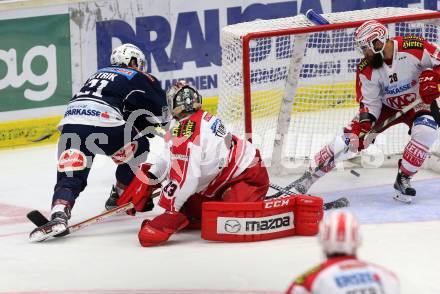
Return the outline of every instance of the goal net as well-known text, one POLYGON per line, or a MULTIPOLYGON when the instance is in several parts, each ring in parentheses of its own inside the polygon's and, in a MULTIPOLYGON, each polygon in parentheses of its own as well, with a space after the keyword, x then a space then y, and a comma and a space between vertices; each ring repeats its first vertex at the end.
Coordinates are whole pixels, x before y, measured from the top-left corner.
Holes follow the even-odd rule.
MULTIPOLYGON (((221 31, 222 65, 218 115, 234 133, 251 138, 261 151, 266 165, 282 167, 287 170, 297 168, 302 169, 320 148, 327 143, 350 122, 358 110, 355 93, 355 80, 357 65, 363 57, 355 50, 353 37, 355 29, 366 20, 374 18, 387 25, 391 37, 396 36, 417 35, 439 44, 440 12, 407 8, 376 8, 367 10, 322 14, 332 25, 318 26, 309 21, 304 15, 270 20, 259 20, 227 26, 221 31)), ((401 153, 409 139, 408 127, 402 124, 389 129, 378 137, 374 145, 363 153, 374 156, 376 162, 401 153)), ((440 149, 438 138, 432 149, 436 154, 440 149)))

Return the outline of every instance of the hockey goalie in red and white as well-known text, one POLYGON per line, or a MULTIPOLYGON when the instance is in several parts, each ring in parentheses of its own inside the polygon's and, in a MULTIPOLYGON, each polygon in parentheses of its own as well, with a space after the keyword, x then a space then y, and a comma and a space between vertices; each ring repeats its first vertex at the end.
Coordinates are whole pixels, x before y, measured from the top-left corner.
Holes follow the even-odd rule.
POLYGON ((319 235, 319 241, 322 247, 326 260, 322 263, 314 267, 298 277, 293 282, 285 293, 290 294, 323 294, 370 293, 395 294, 400 293, 400 284, 399 280, 394 273, 381 266, 364 261, 357 258, 357 250, 361 243, 361 237, 358 222, 355 216, 351 213, 347 211, 337 211, 332 213, 321 223, 319 235))
POLYGON ((202 98, 196 89, 183 82, 179 82, 167 92, 167 102, 174 119, 170 129, 165 136, 165 147, 162 156, 150 156, 148 163, 142 165, 137 176, 118 201, 119 206, 131 201, 138 212, 150 198, 154 188, 162 186, 159 204, 166 211, 151 220, 144 220, 138 235, 141 246, 154 246, 167 241, 172 234, 185 228, 202 228, 202 238, 209 240, 218 240, 234 242, 264 240, 297 234, 312 235, 318 233, 318 224, 322 214, 323 204, 321 198, 310 196, 288 196, 278 199, 264 201, 269 185, 269 178, 258 149, 248 141, 238 138, 229 132, 220 119, 201 109, 202 98))
POLYGON ((377 21, 371 20, 362 24, 355 32, 355 46, 365 57, 358 65, 356 77, 356 96, 360 106, 358 114, 344 130, 344 135, 335 137, 332 142, 324 147, 317 153, 311 166, 294 184, 294 188, 300 193, 306 193, 315 181, 330 171, 335 167, 335 161, 342 160, 367 147, 369 142, 374 142, 374 134, 369 134, 365 140, 359 139, 372 130, 373 125, 380 125, 406 106, 419 99, 420 103, 398 119, 389 124, 385 129, 401 122, 409 126, 411 139, 403 150, 403 157, 399 160, 397 177, 394 186, 396 192, 395 199, 409 204, 416 194, 416 190, 411 186, 410 181, 413 175, 420 169, 437 137, 437 130, 438 126, 431 113, 430 107, 440 95, 438 88, 440 64, 439 48, 421 37, 413 36, 400 36, 389 39, 387 28, 377 21), (322 165, 326 163, 319 171, 312 172, 315 167, 322 165), (334 161, 328 159, 337 155, 334 161), (347 145, 351 147, 348 151, 347 145))

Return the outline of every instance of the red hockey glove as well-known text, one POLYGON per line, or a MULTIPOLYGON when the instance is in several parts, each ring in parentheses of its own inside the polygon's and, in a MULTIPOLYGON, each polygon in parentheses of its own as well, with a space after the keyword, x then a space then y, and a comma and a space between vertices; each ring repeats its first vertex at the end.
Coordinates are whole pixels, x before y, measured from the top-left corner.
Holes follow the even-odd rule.
POLYGON ((134 209, 126 211, 130 215, 135 215, 136 211, 140 212, 144 212, 150 210, 154 207, 151 197, 153 191, 157 186, 157 184, 152 184, 152 179, 150 178, 155 176, 148 172, 150 165, 148 164, 142 164, 132 180, 118 200, 117 202, 118 206, 120 206, 130 202, 134 203, 134 209))
POLYGON ((438 89, 438 85, 440 81, 440 75, 436 72, 432 70, 424 70, 419 77, 419 93, 423 102, 430 105, 434 100, 440 96, 440 93, 438 89))
POLYGON ((185 215, 179 212, 166 211, 166 212, 158 216, 151 220, 144 220, 139 231, 138 236, 140 244, 144 247, 155 246, 167 241, 172 234, 186 227, 189 223, 189 221, 185 215))
POLYGON ((351 151, 354 152, 360 151, 367 147, 368 147, 368 143, 365 139, 365 135, 372 130, 373 121, 372 117, 368 112, 368 111, 362 108, 359 115, 359 120, 353 120, 350 127, 344 129, 345 136, 350 140, 348 144, 351 151))

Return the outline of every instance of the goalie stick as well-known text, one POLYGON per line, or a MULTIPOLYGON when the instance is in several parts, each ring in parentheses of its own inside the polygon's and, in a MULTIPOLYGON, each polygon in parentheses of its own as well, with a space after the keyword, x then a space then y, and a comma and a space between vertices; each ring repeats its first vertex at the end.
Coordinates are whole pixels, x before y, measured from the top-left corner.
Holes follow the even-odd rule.
MULTIPOLYGON (((349 200, 345 197, 341 197, 333 201, 327 202, 323 204, 323 209, 326 210, 339 208, 348 207, 350 204, 349 200)), ((264 199, 271 199, 276 198, 282 195, 283 194, 289 195, 296 194, 292 191, 290 191, 284 187, 271 183, 270 182, 270 187, 279 191, 277 194, 271 195, 272 196, 268 196, 264 199), (282 193, 278 196, 275 196, 279 194, 278 193, 282 193)))
MULTIPOLYGON (((82 229, 96 223, 99 223, 108 218, 121 213, 130 210, 135 206, 130 202, 123 205, 102 213, 80 222, 72 225, 68 226, 67 230, 53 237, 61 237, 72 233, 82 229)), ((37 210, 33 210, 27 214, 27 218, 34 224, 38 227, 42 226, 49 222, 49 221, 41 212, 37 210)), ((160 195, 160 190, 152 194, 152 199, 160 195)))

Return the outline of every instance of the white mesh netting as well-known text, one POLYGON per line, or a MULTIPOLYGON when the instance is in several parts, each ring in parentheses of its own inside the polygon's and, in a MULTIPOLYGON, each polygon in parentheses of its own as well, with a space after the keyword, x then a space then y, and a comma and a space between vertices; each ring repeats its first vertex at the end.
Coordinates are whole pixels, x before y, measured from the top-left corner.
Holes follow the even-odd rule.
MULTIPOLYGON (((278 160, 289 158, 304 159, 310 158, 351 120, 358 110, 358 104, 355 99, 355 74, 357 65, 362 56, 355 51, 353 39, 354 27, 313 33, 306 35, 293 35, 258 38, 250 42, 250 76, 252 119, 252 138, 262 152, 266 165, 271 161, 274 148, 274 142, 283 126, 288 130, 281 149, 276 151, 278 160), (277 123, 281 106, 293 98, 293 106, 286 120, 277 123)), ((221 34, 222 54, 222 66, 218 114, 232 131, 240 136, 245 134, 244 120, 243 63, 242 37, 247 33, 316 26, 303 15, 293 17, 269 20, 260 20, 228 26, 223 29, 221 34)), ((405 8, 377 8, 366 10, 323 14, 332 23, 339 23, 371 19, 428 13, 433 11, 405 8)), ((438 19, 387 24, 391 37, 398 35, 416 35, 421 36, 434 43, 439 43, 438 31, 440 24, 438 19)), ((407 126, 399 125, 388 130, 379 136, 375 144, 386 156, 401 153, 409 138, 407 126)), ((436 153, 440 149, 438 139, 432 149, 436 153)))

